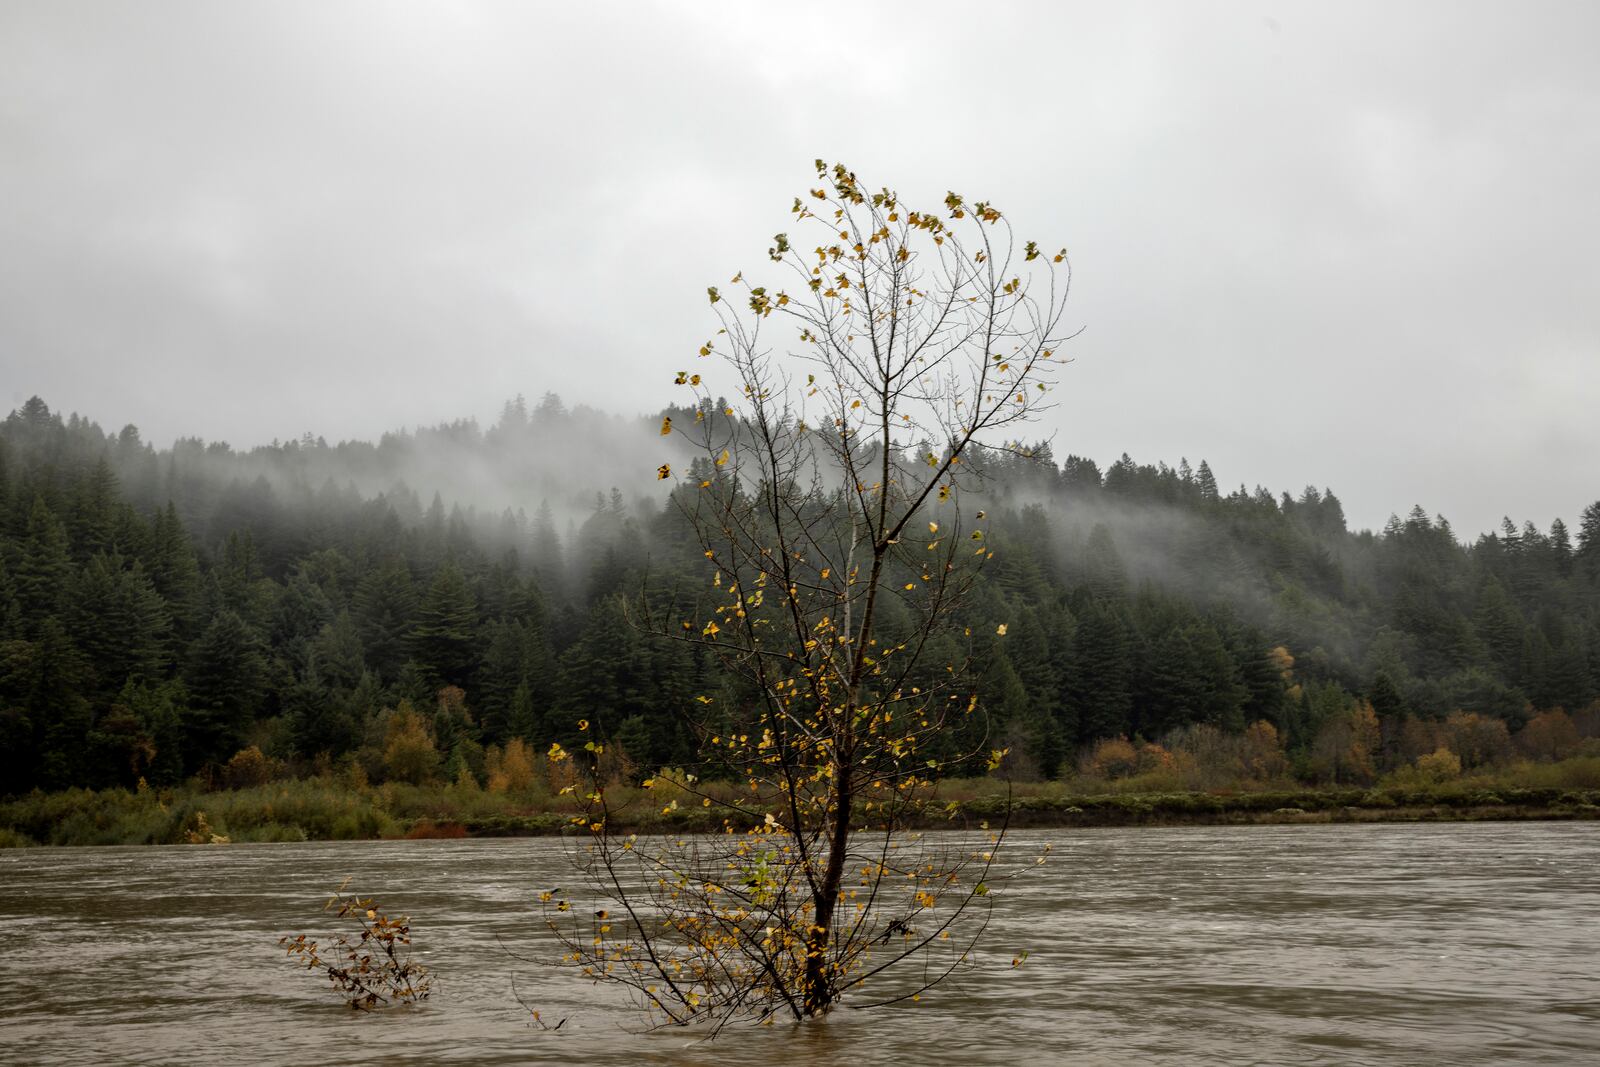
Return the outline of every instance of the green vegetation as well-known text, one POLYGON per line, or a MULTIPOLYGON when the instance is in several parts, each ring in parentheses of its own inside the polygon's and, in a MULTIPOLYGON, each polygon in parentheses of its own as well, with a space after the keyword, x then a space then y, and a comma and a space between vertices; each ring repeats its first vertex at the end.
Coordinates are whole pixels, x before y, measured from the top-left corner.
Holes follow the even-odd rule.
MULTIPOLYGON (((36 841, 178 841, 195 809, 233 840, 299 831, 317 837, 399 834, 416 819, 512 818, 498 799, 423 810, 406 806, 407 788, 435 797, 492 790, 492 756, 520 739, 532 753, 583 742, 574 723, 587 718, 633 782, 651 768, 677 765, 712 781, 729 769, 698 759, 702 696, 727 709, 752 699, 701 647, 652 639, 630 626, 621 600, 642 590, 661 613, 691 616, 683 590, 704 588, 706 561, 677 510, 615 491, 576 505, 571 487, 593 479, 567 441, 655 440, 659 416, 631 423, 566 408, 550 397, 533 409, 513 402, 491 430, 460 423, 367 443, 300 440, 242 452, 189 439, 157 451, 130 426, 116 435, 32 400, 0 423, 0 795, 12 797, 4 824, 36 841), (531 514, 420 499, 404 479, 426 480, 429 459, 477 473, 511 499, 545 502, 531 514), (305 798, 305 819, 251 817, 256 788, 305 798), (398 799, 373 804, 369 787, 398 799)), ((1349 532, 1333 493, 1222 492, 1210 468, 1054 459, 1047 449, 972 450, 970 466, 985 473, 986 545, 995 553, 957 617, 926 658, 936 665, 972 655, 989 737, 950 734, 950 745, 1009 747, 1005 772, 1021 782, 1168 775, 1159 792, 1228 790, 1239 776, 1303 787, 1372 788, 1398 774, 1447 789, 1520 759, 1552 764, 1587 752, 1600 731, 1600 501, 1586 507, 1576 528, 1511 524, 1463 545, 1446 522, 1417 509, 1378 532, 1349 532)), ((721 400, 669 411, 679 424, 720 417, 721 400)), ((891 604, 882 621, 889 635, 907 623, 891 604)))
MULTIPOLYGON (((487 789, 460 783, 417 786, 395 782, 375 786, 338 776, 288 779, 208 792, 193 785, 161 789, 73 789, 47 794, 39 792, 0 802, 0 848, 40 845, 202 844, 242 842, 546 835, 568 832, 577 804, 554 795, 541 774, 516 788, 487 789)), ((1521 761, 1445 781, 1425 781, 1412 771, 1399 771, 1363 788, 1311 788, 1286 780, 1207 791, 1194 791, 1182 777, 1162 770, 1110 779, 1085 774, 1063 781, 1008 784, 995 779, 947 780, 928 801, 921 825, 937 827, 1003 818, 1009 808, 1015 826, 1080 826, 1252 822, 1381 821, 1530 818, 1600 818, 1600 757, 1599 753, 1552 763, 1521 761)), ((662 809, 689 795, 664 774, 652 778, 650 787, 619 785, 613 790, 619 830, 685 831, 721 829, 720 821, 697 804, 662 809)), ((736 792, 731 783, 708 788, 736 792)))

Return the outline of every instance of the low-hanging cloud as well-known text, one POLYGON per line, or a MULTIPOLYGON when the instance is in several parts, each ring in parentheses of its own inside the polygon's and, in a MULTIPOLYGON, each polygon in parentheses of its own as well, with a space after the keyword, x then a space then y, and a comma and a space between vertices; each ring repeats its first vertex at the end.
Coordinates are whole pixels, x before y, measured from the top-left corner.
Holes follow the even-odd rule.
POLYGON ((727 4, 584 5, 565 9, 499 3, 286 5, 22 1, 0 13, 0 402, 38 395, 111 426, 133 421, 160 443, 190 434, 246 446, 310 431, 336 440, 496 411, 504 396, 547 392, 631 416, 671 402, 671 377, 712 329, 703 287, 758 267, 815 155, 837 158, 925 203, 953 188, 996 200, 1026 236, 1071 248, 1076 270, 1073 322, 1086 325, 1050 424, 1058 453, 1200 457, 1250 484, 1336 486, 1355 526, 1375 526, 1418 501, 1470 537, 1507 513, 1547 522, 1600 496, 1591 458, 1600 452, 1596 242, 1600 235, 1600 75, 1591 59, 1600 10, 1565 4, 1130 5, 929 5, 822 14, 727 4))

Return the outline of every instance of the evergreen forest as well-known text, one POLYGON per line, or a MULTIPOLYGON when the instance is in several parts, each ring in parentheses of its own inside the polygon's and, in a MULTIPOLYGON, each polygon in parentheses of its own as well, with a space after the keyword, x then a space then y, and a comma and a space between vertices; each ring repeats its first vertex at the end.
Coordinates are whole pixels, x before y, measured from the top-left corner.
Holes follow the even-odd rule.
MULTIPOLYGON (((534 407, 515 399, 489 429, 469 420, 337 446, 310 437, 244 450, 187 438, 158 450, 131 425, 114 434, 33 398, 0 423, 0 793, 199 781, 221 787, 255 760, 286 776, 342 767, 371 781, 484 781, 507 745, 577 744, 579 720, 593 723, 639 773, 668 765, 705 773, 692 724, 746 699, 698 646, 658 639, 635 626, 629 606, 642 599, 665 609, 707 581, 697 542, 670 494, 692 490, 655 484, 661 415, 626 420, 546 398, 534 407)), ((1183 760, 1200 769, 1227 762, 1260 779, 1362 784, 1396 768, 1488 765, 1512 755, 1555 760, 1597 746, 1600 719, 1600 502, 1573 502, 1579 524, 1514 522, 1469 541, 1418 506, 1376 531, 1352 531, 1332 490, 1225 489, 1208 465, 1095 461, 1040 446, 979 451, 991 560, 933 663, 971 659, 988 730, 1018 778, 1133 773, 1183 760)))

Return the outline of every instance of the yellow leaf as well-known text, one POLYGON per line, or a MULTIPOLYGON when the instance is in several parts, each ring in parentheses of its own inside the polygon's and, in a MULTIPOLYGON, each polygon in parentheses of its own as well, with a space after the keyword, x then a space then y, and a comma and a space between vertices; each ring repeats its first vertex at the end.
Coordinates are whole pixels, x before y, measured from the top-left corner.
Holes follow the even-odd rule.
POLYGON ((716 461, 716 466, 722 466, 726 464, 730 457, 730 452, 725 448, 716 461))
POLYGON ((1008 627, 1006 623, 1002 623, 997 626, 996 632, 998 636, 1006 636, 1008 627))
POLYGON ((663 420, 660 431, 661 436, 665 436, 670 435, 671 431, 672 421, 670 416, 665 416, 663 420))
POLYGON ((657 469, 657 476, 658 480, 665 480, 671 476, 671 469, 669 464, 662 464, 657 469))

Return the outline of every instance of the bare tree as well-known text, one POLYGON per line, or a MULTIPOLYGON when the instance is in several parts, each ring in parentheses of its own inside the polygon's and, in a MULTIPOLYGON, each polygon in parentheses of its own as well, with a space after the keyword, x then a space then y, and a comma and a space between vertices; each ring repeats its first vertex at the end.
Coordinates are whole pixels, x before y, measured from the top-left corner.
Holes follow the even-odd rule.
POLYGON ((619 834, 602 775, 591 775, 581 861, 610 907, 573 914, 569 900, 548 894, 549 920, 587 975, 624 984, 663 1022, 816 1016, 871 980, 885 1001, 915 996, 965 963, 986 921, 1003 827, 974 836, 911 833, 929 819, 933 781, 954 771, 998 764, 968 672, 973 636, 954 616, 987 558, 982 512, 962 509, 978 446, 1021 449, 1009 435, 1046 405, 1066 334, 1061 325, 1070 277, 1065 255, 1017 241, 999 210, 949 193, 940 212, 913 210, 888 188, 870 193, 847 168, 816 162, 819 185, 792 207, 813 248, 779 233, 767 254, 793 275, 788 287, 759 286, 735 275, 739 305, 714 287, 707 294, 723 325, 699 356, 719 355, 737 390, 734 402, 713 402, 710 373, 678 372, 695 401, 664 421, 662 434, 687 434, 703 452, 672 494, 706 557, 710 590, 637 611, 647 629, 713 649, 730 680, 698 723, 705 765, 721 769, 710 783, 682 774, 653 779, 652 799, 708 807, 722 815, 724 834, 647 840, 619 834))

